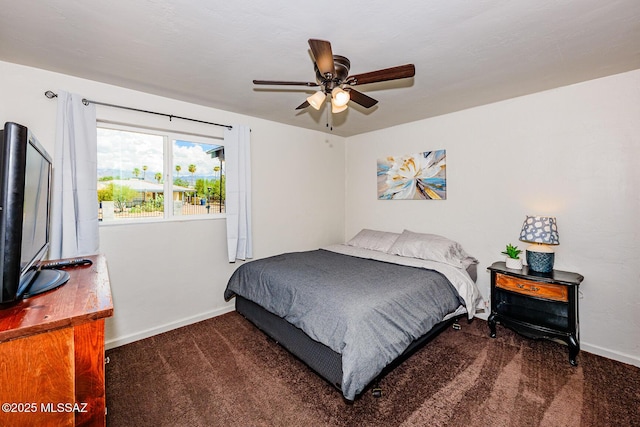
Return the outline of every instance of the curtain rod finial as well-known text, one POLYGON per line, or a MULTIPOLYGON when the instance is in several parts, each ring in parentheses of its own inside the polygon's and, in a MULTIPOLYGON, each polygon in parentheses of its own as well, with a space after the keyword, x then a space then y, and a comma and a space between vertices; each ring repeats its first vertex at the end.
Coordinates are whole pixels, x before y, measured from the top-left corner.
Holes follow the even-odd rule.
POLYGON ((45 96, 50 99, 57 97, 57 94, 49 90, 45 92, 45 96))

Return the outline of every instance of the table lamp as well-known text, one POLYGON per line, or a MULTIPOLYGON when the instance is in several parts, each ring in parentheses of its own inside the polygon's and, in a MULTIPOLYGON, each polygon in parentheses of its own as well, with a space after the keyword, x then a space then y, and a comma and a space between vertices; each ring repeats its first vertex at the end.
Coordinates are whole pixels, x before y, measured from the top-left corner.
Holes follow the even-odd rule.
POLYGON ((551 245, 559 245, 559 239, 555 217, 532 216, 527 216, 523 224, 519 239, 524 242, 533 243, 526 248, 526 258, 529 269, 536 272, 543 273, 548 273, 553 270, 554 258, 554 251, 551 245))

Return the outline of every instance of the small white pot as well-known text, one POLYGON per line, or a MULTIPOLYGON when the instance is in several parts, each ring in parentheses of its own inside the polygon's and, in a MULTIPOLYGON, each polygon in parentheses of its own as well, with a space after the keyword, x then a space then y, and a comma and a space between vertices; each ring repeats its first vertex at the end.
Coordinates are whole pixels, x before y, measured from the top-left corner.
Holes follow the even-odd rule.
POLYGON ((522 265, 522 261, 520 258, 516 259, 510 258, 511 257, 506 257, 505 261, 506 265, 507 268, 511 269, 515 269, 517 270, 522 269, 523 263, 522 265))

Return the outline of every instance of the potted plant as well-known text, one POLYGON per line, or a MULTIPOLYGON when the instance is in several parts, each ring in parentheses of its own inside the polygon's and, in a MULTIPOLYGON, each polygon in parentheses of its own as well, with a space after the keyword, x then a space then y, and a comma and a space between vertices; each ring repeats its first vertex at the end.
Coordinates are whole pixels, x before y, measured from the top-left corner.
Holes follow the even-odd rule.
POLYGON ((523 252, 515 246, 508 244, 505 251, 501 253, 506 255, 505 263, 507 268, 514 269, 522 269, 522 261, 520 258, 520 254, 523 252))

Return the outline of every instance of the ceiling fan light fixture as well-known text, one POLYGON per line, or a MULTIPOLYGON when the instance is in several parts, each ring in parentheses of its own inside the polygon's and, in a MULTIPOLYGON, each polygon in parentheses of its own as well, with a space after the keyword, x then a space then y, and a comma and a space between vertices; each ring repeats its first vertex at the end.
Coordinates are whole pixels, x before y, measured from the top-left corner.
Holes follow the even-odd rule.
POLYGON ((332 99, 332 113, 339 113, 346 110, 348 106, 347 104, 341 106, 337 106, 332 99))
POLYGON ((346 106, 350 99, 350 94, 346 91, 339 87, 335 87, 332 91, 332 105, 335 107, 339 107, 346 106))
POLYGON ((326 98, 326 94, 322 91, 317 91, 317 92, 307 98, 307 101, 311 106, 317 110, 319 110, 323 104, 326 98))

